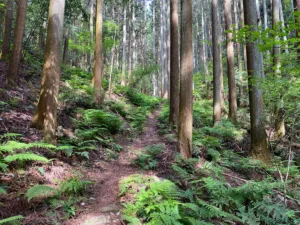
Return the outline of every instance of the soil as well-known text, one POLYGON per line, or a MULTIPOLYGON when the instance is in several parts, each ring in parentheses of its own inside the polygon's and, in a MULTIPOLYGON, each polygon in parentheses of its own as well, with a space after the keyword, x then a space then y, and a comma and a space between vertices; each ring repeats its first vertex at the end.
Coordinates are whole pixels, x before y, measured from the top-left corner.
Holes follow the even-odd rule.
POLYGON ((144 171, 132 163, 132 160, 136 157, 136 153, 142 150, 144 147, 160 143, 164 143, 163 137, 159 135, 157 127, 157 117, 159 113, 159 109, 158 109, 149 115, 149 119, 144 129, 143 133, 136 138, 130 143, 123 143, 124 150, 120 154, 118 159, 111 163, 100 161, 95 161, 92 166, 92 168, 86 171, 86 177, 95 182, 91 197, 93 200, 91 204, 86 206, 85 210, 75 218, 63 223, 66 225, 77 225, 88 224, 88 221, 93 221, 94 218, 100 218, 105 216, 109 222, 105 224, 122 224, 120 217, 120 211, 121 207, 118 196, 119 192, 119 181, 126 177, 133 174, 159 175, 154 171, 144 171))

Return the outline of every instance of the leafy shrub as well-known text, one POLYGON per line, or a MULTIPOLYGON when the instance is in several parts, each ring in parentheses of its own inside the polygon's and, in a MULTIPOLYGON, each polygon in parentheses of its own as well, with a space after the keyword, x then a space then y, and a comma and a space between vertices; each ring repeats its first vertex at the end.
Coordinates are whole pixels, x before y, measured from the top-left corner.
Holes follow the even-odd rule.
POLYGON ((27 196, 28 201, 32 200, 32 199, 40 197, 44 197, 46 198, 52 196, 57 193, 57 189, 44 185, 36 185, 27 190, 26 196, 27 196))
POLYGON ((154 145, 148 146, 142 150, 142 151, 137 157, 134 161, 134 163, 140 166, 141 168, 149 170, 149 169, 153 169, 157 168, 158 164, 158 160, 157 159, 159 155, 160 154, 162 153, 164 149, 164 145, 158 144, 156 145, 154 145))

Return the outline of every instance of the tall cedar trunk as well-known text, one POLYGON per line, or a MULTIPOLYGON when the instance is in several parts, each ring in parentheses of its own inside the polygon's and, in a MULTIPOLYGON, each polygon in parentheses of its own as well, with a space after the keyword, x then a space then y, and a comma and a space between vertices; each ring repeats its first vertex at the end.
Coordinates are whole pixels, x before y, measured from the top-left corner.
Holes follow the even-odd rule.
POLYGON ((192 41, 193 43, 192 28, 192 0, 186 0, 181 2, 181 32, 180 39, 181 37, 180 52, 180 72, 181 76, 180 81, 180 103, 179 112, 178 135, 178 148, 183 158, 192 158, 192 146, 193 112, 193 96, 192 92, 193 80, 193 48, 192 41))
POLYGON ((19 0, 18 3, 17 15, 15 28, 14 35, 14 39, 12 55, 11 59, 10 59, 8 71, 6 79, 8 86, 12 86, 17 82, 18 78, 18 73, 21 61, 22 53, 22 49, 24 32, 25 28, 26 14, 27 0, 19 0))
MULTIPOLYGON (((279 101, 275 107, 275 127, 276 135, 278 138, 284 136, 285 134, 284 112, 283 105, 283 100, 281 95, 279 101)), ((279 0, 273 0, 272 4, 273 18, 273 22, 272 20, 274 30, 279 30, 280 28, 279 22, 283 22, 280 17, 280 13, 282 13, 280 9, 281 5, 281 1, 279 0)), ((280 60, 281 48, 280 44, 275 44, 273 50, 273 59, 274 75, 278 77, 280 76, 281 70, 280 71, 281 64, 280 60)), ((280 41, 280 39, 277 35, 275 38, 276 42, 280 41)))
MULTIPOLYGON (((156 22, 155 18, 156 10, 155 11, 156 0, 154 0, 153 3, 153 8, 152 17, 153 15, 152 22, 153 26, 152 37, 152 42, 153 40, 152 47, 153 57, 154 59, 158 58, 156 54, 156 22)), ((158 91, 157 76, 157 72, 155 71, 152 75, 152 80, 153 92, 153 96, 157 97, 158 95, 158 91)))
MULTIPOLYGON (((0 21, 5 21, 4 20, 4 17, 5 11, 4 7, 0 7, 0 21)), ((3 28, 4 30, 3 25, 5 25, 1 22, 0 25, 0 39, 3 40, 3 35, 2 37, 3 32, 3 28)), ((4 6, 4 0, 0 0, 0 4, 3 4, 4 6)))
POLYGON ((131 68, 135 69, 137 64, 137 48, 136 44, 137 46, 136 29, 135 31, 136 27, 136 23, 135 10, 135 1, 137 0, 131 0, 133 1, 132 4, 132 52, 133 56, 132 61, 133 61, 132 63, 133 67, 131 68))
MULTIPOLYGON (((111 63, 110 67, 109 82, 109 94, 113 93, 112 92, 112 77, 114 62, 115 55, 116 49, 115 43, 117 31, 115 26, 113 40, 113 46, 111 52, 111 63)), ((113 19, 115 16, 114 7, 113 10, 113 19)))
MULTIPOLYGON (((236 84, 235 80, 234 63, 234 48, 232 40, 232 36, 233 36, 231 32, 227 32, 226 34, 227 44, 227 58, 228 78, 229 98, 229 117, 235 124, 236 120, 237 105, 236 96, 236 84)), ((231 4, 231 0, 225 0, 225 16, 226 30, 231 30, 232 24, 231 4)))
MULTIPOLYGON (((250 110, 251 126, 251 153, 253 157, 261 160, 267 163, 270 161, 270 157, 267 145, 267 139, 265 130, 263 122, 263 92, 261 86, 260 87, 261 80, 264 77, 262 53, 258 49, 257 44, 259 43, 255 42, 247 41, 246 47, 247 51, 247 60, 249 91, 250 110)), ((245 24, 251 27, 251 31, 258 31, 258 26, 256 4, 254 1, 244 0, 245 24)))
MULTIPOLYGON (((94 4, 92 3, 91 2, 89 23, 90 37, 90 45, 92 46, 94 39, 94 4)), ((88 68, 89 72, 91 70, 93 63, 93 52, 92 50, 89 54, 88 63, 90 64, 88 68)))
POLYGON ((11 36, 13 16, 13 10, 14 0, 7 0, 6 7, 5 22, 5 26, 3 35, 2 52, 2 59, 7 60, 10 53, 10 46, 11 36))
POLYGON ((170 59, 171 61, 170 56, 171 58, 170 53, 170 5, 169 1, 166 1, 166 8, 167 16, 165 17, 166 19, 166 53, 167 57, 166 62, 166 69, 167 83, 166 87, 167 91, 167 98, 170 98, 170 59))
POLYGON ((264 29, 266 30, 268 27, 268 18, 267 9, 267 5, 266 0, 263 0, 263 4, 264 18, 264 29))
MULTIPOLYGON (((128 31, 129 29, 128 35, 129 33, 128 42, 128 66, 127 64, 128 70, 128 79, 127 84, 130 84, 131 82, 131 78, 132 62, 132 31, 131 33, 132 29, 132 23, 130 27, 130 22, 129 24, 128 31)), ((131 5, 129 5, 129 13, 133 12, 132 11, 132 9, 131 5)), ((133 3, 129 3, 131 4, 133 3)))
POLYGON ((143 67, 147 66, 146 65, 147 60, 147 3, 145 0, 144 5, 144 24, 143 37, 144 35, 143 40, 143 67))
POLYGON ((179 95, 179 73, 178 40, 178 0, 171 0, 170 3, 170 22, 171 28, 170 26, 171 36, 171 44, 170 49, 171 53, 170 66, 170 106, 169 123, 172 125, 177 125, 178 118, 179 112, 179 101, 178 103, 179 95))
POLYGON ((209 77, 208 60, 207 61, 208 54, 208 49, 206 41, 204 40, 207 40, 207 30, 205 24, 205 13, 204 2, 203 0, 199 0, 201 1, 202 21, 202 40, 205 41, 203 44, 203 60, 205 76, 206 92, 206 98, 209 99, 210 99, 210 86, 209 77))
MULTIPOLYGON (((243 28, 245 24, 244 19, 245 21, 244 17, 245 19, 244 12, 244 2, 242 1, 240 1, 241 7, 241 18, 242 26, 243 28)), ((247 68, 247 56, 246 45, 243 45, 244 62, 244 69, 245 71, 249 70, 247 68)))
POLYGON ((126 44, 127 38, 126 40, 127 28, 127 21, 126 23, 127 17, 127 5, 128 4, 124 3, 124 7, 123 24, 123 32, 122 53, 122 69, 121 82, 121 86, 125 86, 126 82, 126 46, 127 48, 126 44))
POLYGON ((164 0, 161 0, 160 9, 160 57, 161 65, 160 63, 161 69, 161 97, 165 96, 164 95, 164 84, 165 80, 163 79, 165 78, 164 73, 164 69, 165 67, 164 62, 165 64, 164 55, 164 36, 165 38, 164 31, 164 0))
MULTIPOLYGON (((300 32, 299 28, 300 24, 300 16, 298 15, 296 15, 295 18, 295 23, 297 26, 295 27, 298 27, 296 31, 296 36, 299 40, 300 36, 300 32)), ((299 13, 300 11, 300 0, 294 0, 294 7, 295 13, 299 13)), ((300 62, 300 41, 297 41, 296 45, 298 62, 300 62)))
POLYGON ((94 68, 94 75, 93 73, 94 81, 94 89, 95 91, 94 96, 94 100, 97 105, 101 102, 101 98, 102 78, 103 61, 102 52, 102 25, 103 21, 102 20, 102 4, 103 4, 102 0, 97 0, 96 5, 97 5, 96 16, 96 31, 95 36, 96 34, 95 43, 95 54, 94 59, 95 57, 94 68))
MULTIPOLYGON (((236 46, 237 62, 239 74, 239 78, 238 87, 239 91, 237 104, 239 105, 237 106, 242 106, 243 104, 244 93, 243 88, 243 77, 242 73, 243 69, 242 66, 241 47, 239 42, 236 42, 236 46)), ((237 32, 239 30, 239 26, 238 13, 239 13, 238 6, 238 0, 234 0, 234 6, 235 24, 235 28, 237 32)))
POLYGON ((55 134, 57 125, 57 110, 58 102, 59 86, 60 74, 61 52, 63 33, 63 22, 64 16, 65 0, 50 0, 48 22, 46 45, 45 52, 45 58, 42 75, 41 87, 39 100, 35 114, 33 118, 33 124, 36 128, 43 129, 44 135, 44 141, 48 143, 56 143, 56 138, 55 134))
POLYGON ((64 44, 63 59, 63 63, 66 64, 67 64, 68 60, 68 56, 69 40, 69 35, 70 31, 69 27, 66 27, 65 29, 64 40, 64 44))
POLYGON ((222 91, 222 86, 221 69, 222 71, 221 63, 222 65, 220 54, 220 30, 219 9, 219 0, 212 0, 212 36, 213 58, 213 86, 214 84, 213 91, 213 118, 214 124, 221 122, 222 118, 222 100, 223 96, 222 91))

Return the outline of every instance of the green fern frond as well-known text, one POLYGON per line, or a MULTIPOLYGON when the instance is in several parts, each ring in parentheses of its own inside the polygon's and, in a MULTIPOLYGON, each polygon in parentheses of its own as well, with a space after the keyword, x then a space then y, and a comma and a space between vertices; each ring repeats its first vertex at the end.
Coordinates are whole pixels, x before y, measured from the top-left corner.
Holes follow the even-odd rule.
POLYGON ((4 161, 9 163, 15 161, 21 162, 26 161, 30 161, 43 162, 48 163, 49 161, 48 159, 42 156, 36 155, 38 154, 30 153, 23 153, 19 154, 16 154, 8 156, 4 158, 4 161))
POLYGON ((52 149, 56 149, 56 146, 54 145, 42 142, 33 142, 29 144, 28 143, 28 148, 39 148, 52 149))
POLYGON ((28 201, 29 201, 34 198, 43 197, 49 197, 54 195, 58 192, 57 191, 55 188, 44 185, 37 185, 33 187, 29 189, 28 189, 26 194, 28 201))
POLYGON ((18 224, 16 223, 20 222, 20 220, 24 218, 23 216, 19 215, 17 216, 10 217, 2 220, 0 220, 0 225, 3 224, 13 223, 18 224))
POLYGON ((6 133, 2 135, 0 135, 0 139, 11 138, 19 137, 23 135, 22 134, 14 133, 6 133))
POLYGON ((8 165, 2 162, 0 162, 0 169, 4 172, 6 172, 8 165))
POLYGON ((6 190, 0 187, 0 194, 6 194, 7 193, 6 190))
POLYGON ((0 146, 0 152, 3 152, 10 153, 14 152, 15 149, 27 149, 29 148, 28 144, 15 141, 9 141, 3 145, 0 146))

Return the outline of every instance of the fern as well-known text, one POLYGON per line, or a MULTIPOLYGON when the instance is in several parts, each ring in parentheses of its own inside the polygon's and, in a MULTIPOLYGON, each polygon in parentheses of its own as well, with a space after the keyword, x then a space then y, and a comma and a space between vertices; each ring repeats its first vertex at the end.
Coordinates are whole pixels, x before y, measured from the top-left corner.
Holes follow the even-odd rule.
POLYGON ((0 162, 0 169, 4 172, 8 171, 7 170, 8 165, 2 162, 0 162))
POLYGON ((26 194, 28 201, 32 200, 33 198, 44 197, 49 197, 55 195, 57 192, 58 191, 54 188, 48 186, 42 185, 37 185, 33 187, 29 189, 28 189, 26 194))
POLYGON ((16 154, 8 156, 4 158, 4 161, 10 163, 14 161, 22 162, 26 161, 30 161, 43 162, 47 163, 50 161, 46 158, 33 153, 19 153, 21 154, 16 154))
POLYGON ((19 224, 20 220, 22 220, 24 217, 20 215, 11 217, 1 220, 0 221, 0 225, 3 224, 7 224, 11 223, 15 224, 19 224))
POLYGON ((0 187, 0 196, 2 194, 6 194, 7 193, 6 190, 0 187))
POLYGON ((68 179, 67 180, 62 182, 59 189, 61 193, 66 193, 70 195, 79 195, 83 194, 83 192, 87 186, 92 184, 92 182, 88 180, 81 180, 77 177, 73 177, 68 179))

